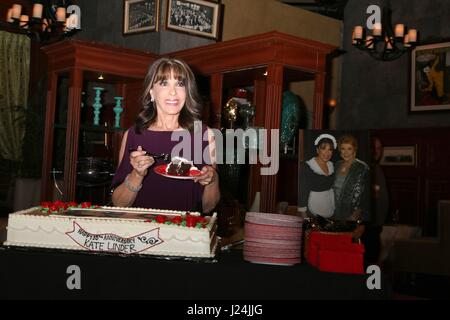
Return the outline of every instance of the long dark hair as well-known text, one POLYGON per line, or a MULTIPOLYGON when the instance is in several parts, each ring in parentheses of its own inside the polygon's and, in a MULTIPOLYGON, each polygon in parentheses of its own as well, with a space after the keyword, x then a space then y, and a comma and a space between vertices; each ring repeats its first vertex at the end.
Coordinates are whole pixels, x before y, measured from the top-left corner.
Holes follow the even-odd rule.
POLYGON ((156 107, 151 99, 150 91, 156 82, 169 79, 172 73, 175 79, 184 83, 186 90, 186 101, 180 113, 178 121, 181 127, 190 131, 194 129, 194 121, 201 120, 201 107, 196 83, 194 75, 189 66, 184 61, 174 58, 164 57, 157 60, 150 66, 145 79, 144 86, 144 92, 142 98, 142 103, 143 107, 135 122, 135 129, 138 134, 145 130, 156 121, 157 113, 156 107))

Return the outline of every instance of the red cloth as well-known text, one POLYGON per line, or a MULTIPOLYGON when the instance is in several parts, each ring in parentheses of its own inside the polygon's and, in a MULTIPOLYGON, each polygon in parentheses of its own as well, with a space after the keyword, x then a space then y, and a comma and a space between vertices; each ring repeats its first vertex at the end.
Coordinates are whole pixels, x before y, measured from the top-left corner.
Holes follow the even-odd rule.
POLYGON ((364 274, 364 269, 363 265, 364 245, 352 243, 352 238, 350 234, 339 234, 325 233, 313 231, 309 236, 307 262, 316 267, 321 271, 330 272, 364 274))

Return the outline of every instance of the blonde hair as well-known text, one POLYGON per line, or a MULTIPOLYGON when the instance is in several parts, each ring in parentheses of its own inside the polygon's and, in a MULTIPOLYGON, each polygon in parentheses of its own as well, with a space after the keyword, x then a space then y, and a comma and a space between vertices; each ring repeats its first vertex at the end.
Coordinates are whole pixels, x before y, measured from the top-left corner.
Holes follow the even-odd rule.
POLYGON ((345 134, 338 138, 338 149, 340 149, 341 145, 344 144, 349 144, 353 146, 355 150, 355 152, 358 148, 358 144, 357 140, 353 135, 349 134, 345 134))

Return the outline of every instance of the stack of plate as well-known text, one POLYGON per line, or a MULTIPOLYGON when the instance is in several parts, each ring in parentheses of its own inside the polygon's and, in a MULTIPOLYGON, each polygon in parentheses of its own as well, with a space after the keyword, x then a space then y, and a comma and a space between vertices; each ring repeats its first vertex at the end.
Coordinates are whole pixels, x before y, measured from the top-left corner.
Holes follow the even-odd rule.
POLYGON ((301 262, 301 244, 303 219, 297 216, 252 212, 246 213, 245 226, 244 260, 255 263, 282 265, 293 265, 301 262))

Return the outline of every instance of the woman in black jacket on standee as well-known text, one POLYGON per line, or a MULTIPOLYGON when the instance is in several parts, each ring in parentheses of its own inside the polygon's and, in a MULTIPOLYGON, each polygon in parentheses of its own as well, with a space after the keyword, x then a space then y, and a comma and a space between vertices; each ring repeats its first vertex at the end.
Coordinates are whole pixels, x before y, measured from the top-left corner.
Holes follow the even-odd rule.
POLYGON ((347 134, 342 136, 338 140, 338 149, 342 159, 336 163, 336 175, 333 188, 335 196, 335 212, 334 219, 344 221, 355 221, 357 226, 353 233, 354 238, 359 239, 364 231, 364 222, 369 220, 370 193, 369 176, 369 166, 364 162, 356 158, 358 147, 356 138, 351 135, 347 134))

